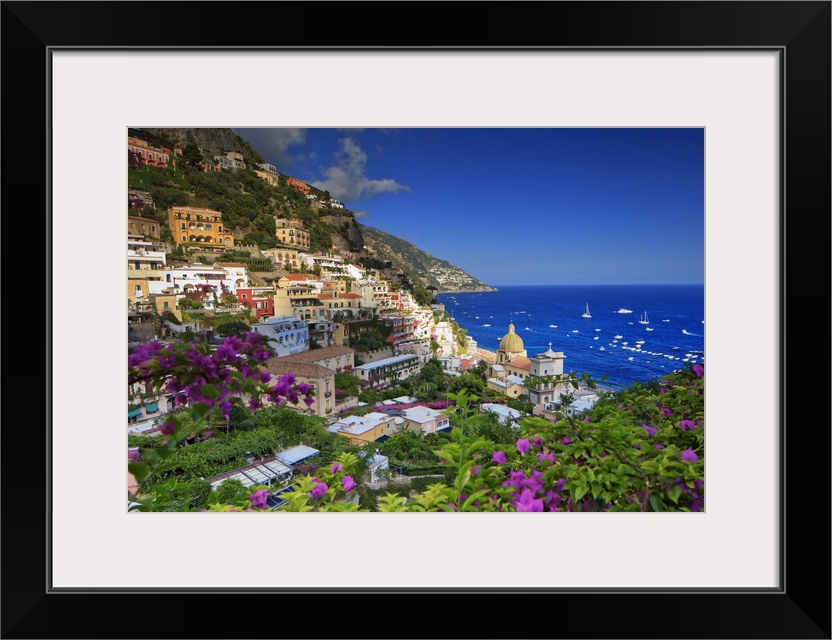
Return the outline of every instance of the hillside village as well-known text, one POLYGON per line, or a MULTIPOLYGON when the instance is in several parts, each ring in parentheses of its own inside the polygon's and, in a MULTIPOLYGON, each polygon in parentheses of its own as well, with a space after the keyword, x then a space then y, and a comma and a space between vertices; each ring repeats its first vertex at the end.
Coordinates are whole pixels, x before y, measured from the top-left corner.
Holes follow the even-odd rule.
MULTIPOLYGON (((314 389, 314 402, 233 414, 225 425, 217 425, 213 443, 197 438, 184 444, 195 452, 223 449, 192 468, 183 461, 174 474, 187 489, 174 505, 203 506, 216 491, 259 485, 273 486, 269 504, 278 508, 293 476, 330 462, 340 452, 351 451, 363 460, 365 497, 382 484, 442 472, 431 448, 453 426, 445 410, 452 402, 449 395, 463 390, 476 398, 476 410, 488 413, 490 437, 511 441, 513 424, 523 415, 555 416, 556 411, 589 409, 599 396, 585 385, 575 390, 563 377, 563 352, 528 354, 511 324, 496 353, 481 349, 435 300, 435 292, 490 289, 454 266, 440 260, 416 268, 389 260, 377 236, 366 244, 352 213, 338 200, 295 177, 281 174, 251 149, 206 149, 192 140, 181 145, 134 130, 128 140, 128 349, 150 342, 219 345, 225 338, 252 332, 271 339, 266 369, 275 379, 289 372, 314 389)), ((140 450, 165 439, 159 429, 168 414, 182 409, 176 393, 163 394, 135 383, 128 390, 128 439, 130 459, 138 459, 140 450)), ((139 486, 128 473, 131 490, 139 486)))

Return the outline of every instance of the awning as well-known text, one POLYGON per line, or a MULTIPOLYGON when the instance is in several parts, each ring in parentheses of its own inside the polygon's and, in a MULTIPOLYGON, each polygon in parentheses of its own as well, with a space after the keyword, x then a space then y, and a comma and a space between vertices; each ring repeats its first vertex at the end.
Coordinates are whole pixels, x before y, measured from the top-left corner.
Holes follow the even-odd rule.
POLYGON ((132 410, 128 411, 128 418, 132 418, 140 416, 142 412, 141 408, 137 408, 132 410))
POLYGON ((145 408, 147 413, 154 413, 158 411, 159 410, 157 402, 154 402, 150 403, 146 403, 145 408))

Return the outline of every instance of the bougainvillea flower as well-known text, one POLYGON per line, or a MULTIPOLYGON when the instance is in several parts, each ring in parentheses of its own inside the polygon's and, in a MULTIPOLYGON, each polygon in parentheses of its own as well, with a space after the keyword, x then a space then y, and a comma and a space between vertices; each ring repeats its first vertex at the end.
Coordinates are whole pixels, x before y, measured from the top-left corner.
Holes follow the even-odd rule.
POLYGON ((662 413, 663 413, 665 417, 669 417, 674 413, 668 408, 662 408, 662 413))
POLYGON ((345 492, 349 493, 357 484, 351 476, 345 476, 342 480, 342 484, 345 492))
POLYGON ((694 422, 690 420, 683 420, 679 422, 679 426, 680 426, 682 430, 692 430, 696 427, 695 426, 694 422))
POLYGON ((312 489, 311 494, 314 499, 318 500, 325 494, 328 489, 328 487, 324 482, 320 482, 312 489))
POLYGON ((645 424, 642 424, 642 426, 648 433, 651 437, 656 435, 657 431, 657 429, 651 427, 645 424))
POLYGON ((266 490, 262 489, 256 491, 249 496, 253 507, 260 508, 265 508, 267 505, 267 501, 270 493, 266 490))
POLYGON ((511 470, 509 479, 502 484, 506 487, 513 486, 519 490, 525 486, 527 479, 523 471, 519 471, 511 470))
POLYGON ((562 439, 562 443, 565 445, 567 445, 571 443, 571 438, 567 436, 562 439))
POLYGON ((543 439, 539 437, 535 437, 533 440, 532 445, 536 447, 541 447, 543 444, 543 439))
POLYGON ((654 445, 656 449, 663 449, 665 448, 664 445, 659 444, 655 444, 657 445, 654 445))
POLYGON ((524 489, 518 498, 514 501, 516 512, 543 512, 543 499, 534 499, 534 494, 528 489, 524 489))
POLYGON ((535 469, 532 473, 532 477, 526 479, 525 484, 528 488, 535 492, 539 491, 544 487, 544 483, 541 477, 543 472, 535 469))
POLYGON ((694 463, 698 461, 698 457, 694 451, 690 447, 684 451, 681 455, 681 460, 689 462, 694 463))
POLYGON ((128 459, 135 461, 139 461, 140 459, 140 452, 137 450, 128 450, 128 459))
POLYGON ((176 432, 175 425, 171 422, 167 422, 159 426, 159 432, 165 435, 170 435, 176 432))
POLYGON ((330 473, 333 474, 343 469, 342 465, 334 461, 330 469, 330 473))
POLYGON ((475 466, 471 468, 471 476, 478 475, 482 468, 482 465, 475 465, 475 466))
POLYGON ((502 451, 495 451, 492 456, 492 460, 500 464, 506 464, 506 454, 502 451))
POLYGON ((538 457, 539 455, 539 460, 542 464, 544 460, 549 460, 550 465, 555 463, 554 462, 554 453, 544 454, 539 452, 538 457))
POLYGON ((695 374, 700 378, 704 376, 704 368, 700 365, 699 364, 695 364, 692 368, 695 374))
POLYGON ((563 490, 566 482, 565 478, 560 478, 562 479, 559 479, 554 488, 555 493, 561 493, 563 490))
POLYGON ((524 453, 529 451, 530 447, 530 441, 527 439, 518 439, 516 445, 517 449, 519 453, 524 453))

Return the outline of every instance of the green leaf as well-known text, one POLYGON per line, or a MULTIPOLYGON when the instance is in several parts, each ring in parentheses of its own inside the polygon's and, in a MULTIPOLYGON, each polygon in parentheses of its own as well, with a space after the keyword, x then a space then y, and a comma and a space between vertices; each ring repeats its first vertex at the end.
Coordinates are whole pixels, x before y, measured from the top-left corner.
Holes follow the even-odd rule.
POLYGON ((151 474, 151 470, 149 466, 142 462, 132 462, 128 464, 128 470, 132 473, 136 480, 140 485, 147 481, 151 474))
POLYGON ((659 512, 664 511, 664 506, 661 497, 657 494, 653 493, 650 497, 650 503, 654 511, 659 512))
POLYGON ((578 486, 575 492, 575 501, 581 500, 586 494, 589 490, 588 486, 584 484, 578 486))
POLYGON ((600 496, 603 491, 603 486, 598 483, 593 483, 591 486, 592 489, 592 493, 593 497, 597 499, 600 496))
POLYGON ((201 386, 201 392, 205 395, 213 399, 217 398, 219 394, 217 389, 215 385, 208 383, 201 386))
POLYGON ((674 503, 678 503, 679 497, 682 491, 681 486, 675 484, 669 491, 669 497, 674 503))
POLYGON ((198 418, 204 418, 210 409, 206 403, 199 402, 194 404, 192 408, 193 413, 195 413, 198 418))

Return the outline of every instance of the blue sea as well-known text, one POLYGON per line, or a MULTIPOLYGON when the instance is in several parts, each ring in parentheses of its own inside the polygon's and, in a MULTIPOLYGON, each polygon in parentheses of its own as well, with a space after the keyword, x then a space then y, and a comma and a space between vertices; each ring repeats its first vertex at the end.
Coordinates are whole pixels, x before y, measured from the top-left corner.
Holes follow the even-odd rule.
POLYGON ((515 324, 515 332, 522 338, 529 357, 548 350, 550 341, 553 350, 565 352, 564 372, 589 373, 598 381, 605 374, 608 382, 629 386, 634 382, 647 382, 690 364, 704 364, 704 285, 566 285, 498 286, 498 291, 475 293, 442 293, 436 295, 437 302, 444 304, 449 315, 477 341, 478 347, 495 352, 510 323, 515 324), (645 312, 650 324, 638 323, 645 312), (588 305, 591 318, 583 318, 588 305), (632 313, 619 313, 619 309, 627 309, 632 313))

